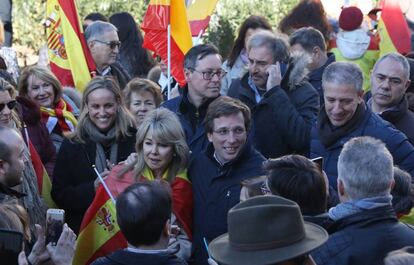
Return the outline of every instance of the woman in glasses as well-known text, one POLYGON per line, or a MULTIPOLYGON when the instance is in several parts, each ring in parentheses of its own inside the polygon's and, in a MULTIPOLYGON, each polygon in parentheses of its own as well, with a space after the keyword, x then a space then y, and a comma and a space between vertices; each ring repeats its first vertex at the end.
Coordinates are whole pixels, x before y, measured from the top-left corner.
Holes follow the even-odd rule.
POLYGON ((65 135, 71 132, 74 132, 77 124, 76 118, 79 114, 79 110, 75 102, 81 100, 76 97, 76 93, 72 88, 72 91, 66 90, 75 100, 74 100, 62 92, 62 87, 60 83, 53 73, 47 68, 39 66, 30 66, 22 72, 19 83, 19 92, 21 96, 28 98, 39 105, 41 114, 42 121, 46 126, 49 132, 51 138, 56 149, 56 153, 58 152, 65 135))
POLYGON ((117 34, 122 44, 119 50, 119 54, 118 61, 132 78, 137 77, 146 77, 149 71, 155 64, 148 51, 142 47, 143 41, 143 37, 133 17, 127 12, 114 13, 109 19, 109 22, 115 26, 118 29, 117 34))
POLYGON ((45 221, 46 207, 41 198, 39 193, 36 173, 34 169, 35 164, 34 163, 35 159, 40 160, 39 156, 34 147, 29 149, 29 147, 33 147, 30 140, 27 138, 16 110, 17 103, 14 97, 15 93, 14 87, 0 77, 0 126, 12 128, 19 132, 19 133, 25 141, 26 145, 23 151, 24 157, 24 168, 22 176, 22 183, 14 188, 17 192, 26 194, 18 200, 28 212, 31 223, 30 228, 32 235, 35 235, 35 224, 45 225, 45 221))
POLYGON ((134 78, 127 84, 123 92, 125 96, 127 106, 131 113, 134 115, 136 123, 135 124, 137 129, 139 128, 145 118, 150 112, 159 107, 162 101, 162 97, 159 86, 153 82, 147 79, 138 78, 134 78))
POLYGON ((104 178, 113 166, 124 160, 134 151, 135 137, 136 131, 133 127, 134 120, 124 104, 123 96, 117 82, 111 77, 96 77, 90 81, 83 93, 81 109, 78 125, 74 133, 70 135, 63 142, 56 161, 52 189, 52 196, 59 207, 65 210, 68 225, 77 233, 79 229, 83 215, 95 196, 95 190, 99 182, 94 167, 104 178))

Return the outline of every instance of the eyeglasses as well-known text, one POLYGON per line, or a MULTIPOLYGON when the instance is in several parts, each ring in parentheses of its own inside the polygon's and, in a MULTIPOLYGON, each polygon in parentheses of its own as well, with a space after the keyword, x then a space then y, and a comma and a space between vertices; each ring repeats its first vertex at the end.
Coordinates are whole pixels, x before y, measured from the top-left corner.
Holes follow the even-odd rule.
POLYGON ((234 135, 239 136, 243 135, 246 131, 246 130, 242 128, 238 128, 232 129, 223 128, 218 130, 212 131, 214 132, 221 136, 226 136, 230 134, 231 131, 234 135))
POLYGON ((216 74, 218 78, 219 79, 223 78, 226 74, 227 72, 221 69, 222 70, 214 71, 199 71, 193 68, 191 68, 191 70, 202 74, 204 80, 209 80, 213 79, 213 78, 216 74))
POLYGON ((99 40, 93 40, 99 43, 105 44, 109 46, 111 49, 120 48, 121 44, 121 42, 119 41, 112 41, 108 42, 99 40))
POLYGON ((13 100, 7 103, 0 103, 0 111, 4 111, 3 110, 5 107, 6 105, 10 110, 14 109, 17 103, 16 100, 13 100))

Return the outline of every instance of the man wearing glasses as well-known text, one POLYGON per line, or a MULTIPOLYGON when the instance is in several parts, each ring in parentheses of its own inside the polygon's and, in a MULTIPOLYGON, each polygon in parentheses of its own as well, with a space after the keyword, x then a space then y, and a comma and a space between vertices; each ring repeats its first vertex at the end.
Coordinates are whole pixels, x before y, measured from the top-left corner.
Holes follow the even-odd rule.
POLYGON ((312 85, 306 81, 307 73, 306 67, 310 61, 305 54, 290 57, 288 45, 284 40, 269 31, 260 31, 249 38, 247 45, 249 64, 249 72, 240 79, 233 80, 227 96, 237 98, 250 107, 254 123, 254 133, 253 137, 256 148, 267 158, 275 158, 292 153, 307 154, 309 150, 310 134, 311 127, 317 116, 319 109, 319 95, 312 85))
POLYGON ((110 23, 99 21, 95 21, 87 27, 84 34, 87 44, 97 68, 97 74, 101 76, 113 76, 118 82, 122 90, 131 78, 119 63, 115 63, 118 55, 121 44, 119 40, 116 27, 110 23))
POLYGON ((204 246, 204 241, 209 242, 219 235, 227 232, 227 212, 240 201, 241 181, 250 178, 263 175, 262 165, 264 158, 259 152, 254 149, 248 138, 251 118, 249 108, 239 100, 225 96, 221 96, 212 102, 208 108, 204 124, 208 139, 210 143, 205 151, 196 155, 188 167, 188 175, 192 183, 194 208, 193 217, 193 242, 194 264, 200 265, 207 264, 208 256, 204 246))
POLYGON ((184 73, 187 84, 183 89, 183 94, 164 103, 162 106, 176 113, 185 132, 187 143, 193 155, 200 153, 207 146, 208 142, 203 124, 205 115, 208 107, 211 102, 219 96, 221 80, 225 76, 225 71, 221 69, 222 61, 218 51, 214 45, 208 44, 203 44, 192 47, 185 56, 184 63, 184 73))

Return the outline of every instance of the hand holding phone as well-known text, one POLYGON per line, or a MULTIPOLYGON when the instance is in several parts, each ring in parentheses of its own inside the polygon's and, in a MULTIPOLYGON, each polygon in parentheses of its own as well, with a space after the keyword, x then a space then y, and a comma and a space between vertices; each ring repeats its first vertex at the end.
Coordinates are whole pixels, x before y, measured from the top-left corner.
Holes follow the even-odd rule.
POLYGON ((52 243, 52 245, 56 245, 62 232, 64 223, 64 210, 60 209, 48 209, 47 211, 46 224, 46 246, 48 243, 52 243))
POLYGON ((279 86, 281 83, 282 78, 280 66, 279 62, 276 62, 276 64, 272 64, 267 67, 268 78, 267 81, 266 86, 266 90, 268 91, 272 88, 276 86, 279 86))

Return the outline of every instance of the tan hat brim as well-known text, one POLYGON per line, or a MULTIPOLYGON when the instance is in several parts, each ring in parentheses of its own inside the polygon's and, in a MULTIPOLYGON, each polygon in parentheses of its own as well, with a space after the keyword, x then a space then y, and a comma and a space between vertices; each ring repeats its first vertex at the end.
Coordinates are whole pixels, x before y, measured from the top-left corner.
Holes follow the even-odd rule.
POLYGON ((328 233, 321 227, 311 223, 305 222, 306 237, 300 241, 285 247, 265 250, 251 251, 247 252, 238 250, 230 246, 228 233, 222 235, 212 241, 209 245, 209 250, 212 258, 222 265, 269 265, 303 255, 322 245, 328 238, 328 233))

